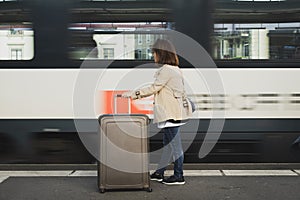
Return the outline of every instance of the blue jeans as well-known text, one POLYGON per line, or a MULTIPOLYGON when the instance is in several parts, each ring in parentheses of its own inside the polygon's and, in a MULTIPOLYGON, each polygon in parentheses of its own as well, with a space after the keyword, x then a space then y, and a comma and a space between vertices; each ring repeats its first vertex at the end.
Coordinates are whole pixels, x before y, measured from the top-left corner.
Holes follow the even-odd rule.
POLYGON ((175 126, 177 127, 167 127, 162 129, 164 130, 163 137, 163 151, 160 162, 159 162, 157 171, 156 172, 163 175, 165 170, 166 170, 166 165, 167 167, 170 162, 172 158, 174 162, 174 176, 177 178, 181 178, 183 175, 183 165, 184 157, 181 140, 180 131, 180 126, 175 126))

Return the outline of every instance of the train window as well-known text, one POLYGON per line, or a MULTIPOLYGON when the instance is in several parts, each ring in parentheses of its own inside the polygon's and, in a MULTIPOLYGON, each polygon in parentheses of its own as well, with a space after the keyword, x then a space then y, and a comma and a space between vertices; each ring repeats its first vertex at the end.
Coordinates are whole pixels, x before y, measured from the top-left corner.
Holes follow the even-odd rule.
POLYGON ((34 35, 33 31, 31 27, 27 25, 0 25, 0 46, 1 50, 0 55, 0 60, 29 60, 33 59, 34 55, 34 35))
MULTIPOLYGON (((96 1, 101 2, 135 2, 133 1, 137 2, 135 1, 141 1, 139 2, 144 1, 150 1, 148 0, 82 0, 80 1, 94 2, 98 2, 96 1)), ((151 0, 154 1, 161 1, 159 0, 151 0)))
POLYGON ((224 59, 228 60, 243 59, 264 59, 271 60, 290 59, 294 60, 300 58, 300 22, 292 23, 272 23, 250 24, 215 24, 214 29, 214 33, 212 41, 213 50, 211 55, 215 59, 224 59))
POLYGON ((27 5, 23 4, 23 0, 0 0, 1 5, 0 14, 1 15, 0 22, 0 60, 29 60, 33 59, 34 55, 34 33, 33 29, 31 11, 27 5))
POLYGON ((285 0, 234 0, 232 1, 241 2, 274 2, 287 1, 285 0))
POLYGON ((0 0, 0 4, 1 2, 5 2, 18 1, 22 1, 20 0, 0 0))
POLYGON ((166 38, 164 32, 170 29, 171 25, 166 22, 132 22, 128 23, 80 23, 72 24, 69 28, 71 31, 70 58, 78 60, 87 59, 104 59, 127 60, 149 60, 153 59, 151 51, 151 45, 159 38, 166 38))
POLYGON ((81 0, 74 4, 71 10, 71 22, 69 25, 70 37, 68 49, 69 57, 73 60, 95 59, 99 60, 128 60, 128 62, 138 60, 142 62, 152 59, 151 46, 157 38, 166 38, 166 31, 174 28, 174 24, 169 21, 174 21, 171 14, 171 10, 167 5, 167 1, 161 0, 155 0, 151 1, 147 0, 81 0))

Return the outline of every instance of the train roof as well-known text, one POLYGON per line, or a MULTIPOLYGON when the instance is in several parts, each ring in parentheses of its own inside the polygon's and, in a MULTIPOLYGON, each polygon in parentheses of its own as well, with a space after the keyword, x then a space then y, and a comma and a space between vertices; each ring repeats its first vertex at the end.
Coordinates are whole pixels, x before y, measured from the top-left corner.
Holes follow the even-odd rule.
MULTIPOLYGON (((0 23, 18 23, 31 20, 30 16, 31 10, 37 7, 40 9, 46 9, 49 4, 59 7, 68 7, 70 11, 71 21, 75 23, 80 22, 108 22, 113 21, 128 22, 140 20, 141 21, 172 21, 173 19, 172 9, 181 2, 177 0, 138 0, 134 1, 124 0, 115 1, 83 0, 72 1, 68 0, 47 1, 47 3, 43 0, 24 0, 6 1, 0 1, 0 23), (41 3, 47 5, 45 6, 40 6, 41 3)), ((276 1, 255 1, 221 0, 216 0, 212 5, 212 10, 214 21, 217 23, 255 23, 259 21, 266 23, 269 22, 286 22, 297 21, 300 16, 300 1, 296 0, 276 1)))

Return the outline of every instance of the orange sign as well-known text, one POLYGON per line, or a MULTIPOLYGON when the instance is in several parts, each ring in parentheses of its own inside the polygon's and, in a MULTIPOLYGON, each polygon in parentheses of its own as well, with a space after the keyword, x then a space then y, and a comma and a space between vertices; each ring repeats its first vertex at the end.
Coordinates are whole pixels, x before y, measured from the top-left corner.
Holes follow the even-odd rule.
POLYGON ((100 91, 101 109, 101 113, 104 114, 122 114, 126 113, 139 114, 153 114, 153 96, 137 100, 131 100, 126 98, 118 97, 116 96, 119 95, 127 91, 121 90, 107 90, 105 91, 100 91), (130 108, 130 113, 129 111, 130 108))

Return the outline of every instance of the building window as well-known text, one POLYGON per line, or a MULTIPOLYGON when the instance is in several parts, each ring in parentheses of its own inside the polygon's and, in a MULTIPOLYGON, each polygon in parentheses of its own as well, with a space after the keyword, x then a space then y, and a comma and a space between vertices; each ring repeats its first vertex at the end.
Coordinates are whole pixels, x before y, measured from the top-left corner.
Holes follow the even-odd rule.
POLYGON ((147 51, 146 58, 147 60, 151 60, 153 57, 152 52, 150 48, 148 48, 147 51))
POLYGON ((140 34, 138 34, 138 44, 140 44, 141 46, 142 42, 142 35, 140 34))
POLYGON ((151 35, 150 34, 146 34, 146 42, 147 44, 151 43, 151 35))
POLYGON ((142 50, 140 49, 136 49, 135 52, 135 59, 139 60, 142 59, 142 50))
POLYGON ((103 48, 103 58, 106 59, 114 59, 114 48, 103 48))
POLYGON ((23 54, 22 49, 11 49, 11 60, 22 60, 22 56, 23 54))

